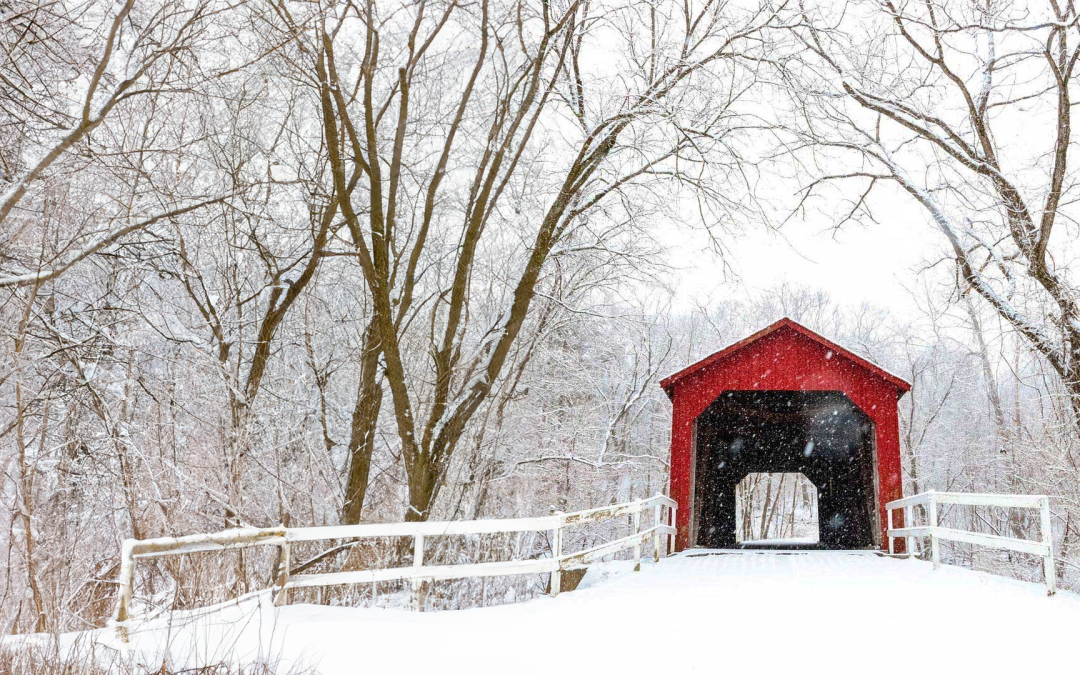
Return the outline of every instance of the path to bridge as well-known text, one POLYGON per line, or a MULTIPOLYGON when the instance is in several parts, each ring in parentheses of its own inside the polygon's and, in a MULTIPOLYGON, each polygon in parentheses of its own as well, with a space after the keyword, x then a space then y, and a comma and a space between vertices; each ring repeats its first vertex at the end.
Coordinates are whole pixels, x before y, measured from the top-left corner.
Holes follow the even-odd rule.
MULTIPOLYGON (((578 591, 518 604, 464 611, 417 613, 400 610, 358 609, 296 605, 277 609, 255 600, 170 629, 171 652, 182 657, 196 654, 201 662, 233 657, 247 662, 259 651, 281 661, 280 666, 303 661, 323 673, 413 673, 442 674, 697 672, 722 673, 909 673, 915 671, 964 674, 982 673, 1080 672, 1080 596, 1065 592, 1049 599, 1042 584, 1018 582, 947 566, 935 572, 928 563, 858 554, 815 552, 800 554, 757 553, 704 555, 688 552, 644 568, 641 572, 589 578, 578 591)), ((133 633, 134 649, 148 653, 163 642, 164 630, 146 627, 133 633)), ((97 639, 108 643, 111 632, 102 632, 97 639)))

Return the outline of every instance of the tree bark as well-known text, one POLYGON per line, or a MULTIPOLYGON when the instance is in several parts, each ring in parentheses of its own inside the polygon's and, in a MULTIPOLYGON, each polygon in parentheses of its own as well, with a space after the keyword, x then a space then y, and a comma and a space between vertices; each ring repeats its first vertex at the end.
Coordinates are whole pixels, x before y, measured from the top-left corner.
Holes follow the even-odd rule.
POLYGON ((360 521, 370 473, 371 460, 375 444, 376 430, 383 394, 378 366, 381 351, 377 323, 372 319, 364 334, 361 359, 361 371, 356 404, 353 412, 348 450, 349 464, 341 519, 343 524, 356 524, 360 521))

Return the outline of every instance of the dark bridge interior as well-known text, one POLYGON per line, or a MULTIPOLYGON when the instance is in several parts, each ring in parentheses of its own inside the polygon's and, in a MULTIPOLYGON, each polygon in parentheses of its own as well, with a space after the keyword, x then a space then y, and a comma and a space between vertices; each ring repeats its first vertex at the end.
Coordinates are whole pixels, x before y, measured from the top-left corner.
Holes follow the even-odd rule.
POLYGON ((870 419, 839 391, 732 391, 723 393, 697 420, 697 460, 695 485, 696 546, 712 548, 736 548, 736 485, 750 473, 802 472, 818 489, 819 548, 827 549, 858 549, 875 547, 876 518, 875 507, 874 425, 870 419))

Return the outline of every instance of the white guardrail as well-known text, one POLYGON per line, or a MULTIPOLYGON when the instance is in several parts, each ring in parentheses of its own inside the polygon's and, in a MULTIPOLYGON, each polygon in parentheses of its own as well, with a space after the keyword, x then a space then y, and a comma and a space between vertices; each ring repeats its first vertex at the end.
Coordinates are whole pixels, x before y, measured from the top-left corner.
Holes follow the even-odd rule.
POLYGON ((940 539, 1026 553, 1042 557, 1045 582, 1050 596, 1056 592, 1056 579, 1049 502, 1049 497, 1040 495, 1014 495, 959 493, 929 491, 886 503, 889 553, 894 553, 894 539, 905 537, 908 555, 913 554, 916 537, 929 537, 931 544, 931 557, 935 570, 940 564, 940 539), (986 506, 1040 510, 1040 541, 980 533, 939 526, 939 505, 986 506), (905 528, 893 528, 893 512, 903 508, 905 528), (924 506, 926 525, 916 525, 914 517, 915 506, 924 506))
POLYGON ((674 551, 676 502, 662 494, 647 499, 572 513, 554 513, 546 517, 490 520, 369 524, 297 528, 240 528, 207 534, 139 540, 129 539, 124 541, 119 576, 119 598, 114 618, 118 623, 130 619, 136 559, 267 545, 282 546, 281 573, 274 583, 277 604, 287 603, 289 589, 378 582, 407 579, 412 581, 412 606, 418 610, 420 585, 426 581, 478 577, 551 573, 551 595, 560 593, 562 572, 583 568, 605 556, 632 548, 634 559, 641 561, 643 546, 652 541, 654 560, 674 551), (358 539, 375 537, 412 537, 414 554, 412 566, 348 571, 321 574, 289 574, 292 543, 307 541, 358 539), (552 552, 550 558, 469 564, 424 566, 424 537, 552 530, 552 552), (568 527, 620 517, 632 515, 634 534, 583 551, 564 554, 562 550, 563 531, 568 527), (641 514, 652 509, 654 526, 641 530, 641 514))

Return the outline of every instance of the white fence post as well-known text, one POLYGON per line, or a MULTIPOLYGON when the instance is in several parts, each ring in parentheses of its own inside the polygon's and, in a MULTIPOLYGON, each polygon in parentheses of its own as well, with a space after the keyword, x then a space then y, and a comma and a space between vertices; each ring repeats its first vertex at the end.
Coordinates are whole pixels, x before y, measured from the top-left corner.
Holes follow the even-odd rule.
POLYGON ((274 580, 274 583, 281 582, 275 602, 275 605, 285 605, 289 604, 289 591, 286 585, 288 584, 291 564, 291 545, 287 540, 282 546, 281 564, 282 568, 279 574, 279 579, 274 580))
MULTIPOLYGON (((906 506, 904 509, 904 528, 914 528, 914 506, 906 506)), ((906 538, 906 551, 909 557, 914 557, 916 554, 916 538, 912 535, 908 535, 906 538)))
MULTIPOLYGON (((411 582, 411 600, 412 608, 417 611, 423 611, 421 592, 423 581, 418 577, 414 577, 411 582)), ((417 569, 423 567, 424 547, 424 535, 420 534, 413 535, 414 541, 414 548, 413 567, 417 569)))
MULTIPOLYGON (((677 504, 673 503, 669 509, 669 518, 670 522, 669 524, 673 529, 677 527, 677 504)), ((668 550, 668 555, 671 555, 675 553, 676 545, 676 534, 671 534, 668 538, 669 547, 668 550)))
POLYGON ((893 510, 887 508, 887 536, 888 550, 890 555, 895 554, 894 538, 891 533, 894 524, 893 521, 893 510))
MULTIPOLYGON (((641 567, 642 548, 640 538, 637 538, 633 546, 633 558, 635 562, 634 571, 640 571, 641 567)), ((639 534, 640 532, 641 511, 639 510, 634 512, 632 516, 633 530, 633 534, 639 534)))
POLYGON ((928 525, 930 530, 931 544, 931 555, 934 569, 938 569, 940 565, 940 546, 938 536, 938 518, 936 493, 931 490, 928 494, 928 501, 927 505, 928 515, 928 525))
POLYGON ((130 610, 133 593, 134 575, 134 548, 136 540, 127 538, 123 543, 121 565, 119 573, 119 600, 115 620, 121 622, 128 620, 130 616, 130 610))
POLYGON ((654 562, 658 563, 662 556, 661 534, 659 529, 662 525, 662 504, 658 503, 654 508, 654 525, 655 527, 653 539, 654 558, 654 562))
POLYGON ((562 539, 564 523, 561 512, 556 511, 553 513, 559 517, 556 528, 553 530, 552 541, 552 556, 555 561, 555 568, 550 574, 550 593, 553 597, 558 595, 561 591, 561 578, 560 559, 562 555, 562 539))
POLYGON ((1045 581, 1048 591, 1048 595, 1054 595, 1056 592, 1056 574, 1053 547, 1053 540, 1050 507, 1049 506, 1049 497, 1043 497, 1041 505, 1041 520, 1040 527, 1041 537, 1046 548, 1046 554, 1044 557, 1044 573, 1045 581))

